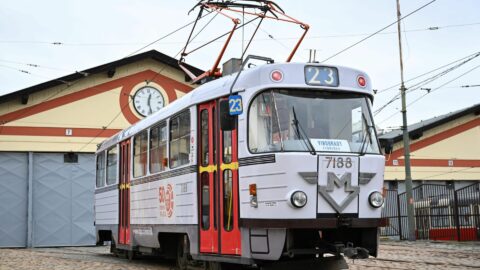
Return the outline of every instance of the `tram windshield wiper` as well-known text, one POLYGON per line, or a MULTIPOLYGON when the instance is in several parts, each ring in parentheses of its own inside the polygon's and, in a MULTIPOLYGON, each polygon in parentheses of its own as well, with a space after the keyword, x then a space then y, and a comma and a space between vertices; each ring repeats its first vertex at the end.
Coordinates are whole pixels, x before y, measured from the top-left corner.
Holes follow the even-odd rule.
POLYGON ((362 119, 365 126, 366 126, 364 138, 363 138, 361 147, 359 153, 360 151, 360 156, 362 156, 366 154, 368 146, 366 146, 367 138, 368 135, 368 139, 370 146, 372 143, 371 128, 372 130, 373 126, 368 124, 368 121, 365 116, 363 112, 362 113, 362 119))
POLYGON ((299 138, 304 142, 307 147, 307 148, 312 155, 316 155, 316 151, 308 136, 303 129, 298 120, 296 116, 295 109, 293 105, 292 107, 293 117, 292 124, 293 124, 295 128, 295 132, 298 138, 299 138))

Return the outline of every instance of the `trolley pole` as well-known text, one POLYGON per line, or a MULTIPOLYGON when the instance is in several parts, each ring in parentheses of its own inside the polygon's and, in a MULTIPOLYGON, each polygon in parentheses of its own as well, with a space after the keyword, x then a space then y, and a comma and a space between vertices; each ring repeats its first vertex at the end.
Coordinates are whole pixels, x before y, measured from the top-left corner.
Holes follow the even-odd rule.
POLYGON ((415 241, 416 239, 415 229, 413 191, 413 187, 411 175, 410 150, 410 144, 409 140, 407 119, 406 98, 406 89, 404 84, 403 63, 402 45, 401 34, 401 23, 400 0, 396 0, 397 4, 397 22, 398 32, 399 50, 400 64, 401 84, 400 89, 401 93, 402 111, 403 126, 402 124, 403 136, 404 150, 405 172, 405 180, 407 200, 407 207, 408 229, 408 241, 415 241))

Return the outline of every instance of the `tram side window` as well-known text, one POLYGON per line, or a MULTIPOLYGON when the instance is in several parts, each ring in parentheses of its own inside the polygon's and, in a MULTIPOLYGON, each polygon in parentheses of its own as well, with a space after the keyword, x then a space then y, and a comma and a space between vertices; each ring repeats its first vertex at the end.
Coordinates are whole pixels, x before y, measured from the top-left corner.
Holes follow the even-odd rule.
POLYGON ((147 149, 148 136, 147 131, 143 131, 135 136, 134 139, 134 151, 133 156, 134 154, 133 163, 133 176, 136 177, 140 177, 145 175, 146 174, 147 164, 147 149))
POLYGON ((203 230, 208 230, 210 227, 210 193, 209 176, 207 172, 203 172, 201 175, 201 200, 202 204, 201 213, 202 217, 201 222, 201 226, 203 230))
POLYGON ((150 171, 153 173, 164 171, 167 165, 166 161, 167 159, 167 127, 165 122, 161 122, 158 126, 151 128, 150 139, 150 171))
POLYGON ((103 187, 105 184, 105 152, 103 152, 97 155, 96 168, 96 187, 103 187))
POLYGON ((170 167, 173 168, 189 163, 190 145, 190 113, 188 110, 176 116, 171 118, 170 123, 170 167))
POLYGON ((106 171, 107 177, 106 178, 107 185, 110 185, 116 183, 117 175, 117 148, 116 146, 107 151, 107 173, 106 171))
POLYGON ((223 174, 223 210, 223 221, 224 229, 227 231, 232 231, 233 229, 234 224, 233 201, 233 175, 231 170, 225 170, 223 174))

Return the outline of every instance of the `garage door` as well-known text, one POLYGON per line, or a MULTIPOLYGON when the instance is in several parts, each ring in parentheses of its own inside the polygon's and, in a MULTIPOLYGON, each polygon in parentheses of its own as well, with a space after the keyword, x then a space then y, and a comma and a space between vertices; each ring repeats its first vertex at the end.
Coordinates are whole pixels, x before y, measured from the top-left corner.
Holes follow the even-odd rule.
POLYGON ((80 154, 74 157, 58 153, 34 153, 33 160, 33 246, 68 246, 91 245, 95 244, 95 235, 93 207, 94 201, 95 169, 94 154, 80 154))
POLYGON ((0 247, 25 247, 27 240, 27 211, 28 203, 27 199, 28 175, 28 155, 25 153, 0 153, 0 247))

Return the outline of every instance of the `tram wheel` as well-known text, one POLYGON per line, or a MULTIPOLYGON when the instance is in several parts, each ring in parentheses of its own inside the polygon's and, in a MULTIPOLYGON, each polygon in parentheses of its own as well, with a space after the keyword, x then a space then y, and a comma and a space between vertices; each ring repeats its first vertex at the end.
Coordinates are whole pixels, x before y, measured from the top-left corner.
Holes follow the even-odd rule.
POLYGON ((177 247, 177 268, 180 270, 187 270, 189 265, 191 261, 191 258, 189 252, 190 249, 189 244, 188 237, 185 235, 181 237, 180 236, 179 241, 177 247))
POLYGON ((113 238, 113 236, 111 241, 110 248, 110 253, 116 257, 118 257, 118 251, 116 247, 116 244, 113 238))
POLYGON ((136 252, 132 250, 128 250, 126 253, 126 256, 129 261, 133 261, 136 257, 136 252))

